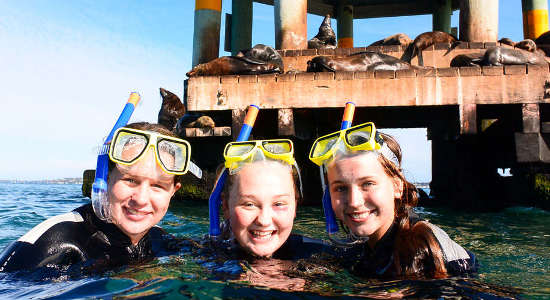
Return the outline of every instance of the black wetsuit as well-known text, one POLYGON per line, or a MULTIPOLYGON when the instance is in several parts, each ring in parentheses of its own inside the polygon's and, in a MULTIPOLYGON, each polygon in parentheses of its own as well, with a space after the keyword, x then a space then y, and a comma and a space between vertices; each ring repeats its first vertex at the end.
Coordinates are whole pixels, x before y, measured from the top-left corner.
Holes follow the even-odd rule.
POLYGON ((86 204, 69 213, 53 217, 39 224, 19 239, 8 246, 0 256, 0 271, 7 272, 40 268, 48 268, 60 270, 66 270, 75 266, 80 270, 93 272, 107 270, 120 266, 139 262, 177 250, 176 239, 159 227, 153 227, 136 245, 132 244, 130 239, 113 224, 104 222, 97 218, 90 204, 86 204))
MULTIPOLYGON (((366 243, 359 246, 354 249, 360 253, 359 260, 352 268, 355 273, 361 276, 374 277, 393 277, 396 275, 390 273, 393 265, 394 246, 397 233, 397 226, 395 222, 379 241, 375 245, 374 250, 366 243)), ((417 215, 413 213, 410 219, 411 224, 421 221, 425 222, 430 228, 442 251, 444 263, 448 273, 451 276, 462 276, 477 272, 478 267, 478 263, 474 254, 466 250, 455 242, 439 227, 421 219, 417 215)))

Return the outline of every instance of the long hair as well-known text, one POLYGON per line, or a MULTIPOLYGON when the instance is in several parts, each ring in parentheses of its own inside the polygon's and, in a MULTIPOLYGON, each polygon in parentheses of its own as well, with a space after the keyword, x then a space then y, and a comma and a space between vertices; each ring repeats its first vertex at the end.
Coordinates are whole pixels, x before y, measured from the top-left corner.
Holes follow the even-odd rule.
POLYGON ((395 218, 394 222, 397 227, 397 231, 393 251, 393 270, 391 270, 395 275, 409 278, 414 277, 442 278, 447 276, 447 271, 444 263, 442 250, 437 240, 428 225, 421 221, 411 225, 410 216, 413 207, 417 206, 418 198, 417 190, 414 185, 405 179, 401 168, 402 152, 398 143, 392 136, 382 133, 380 133, 385 142, 389 148, 397 157, 399 165, 396 165, 387 159, 382 155, 378 156, 379 161, 382 165, 387 175, 401 181, 403 190, 400 198, 396 198, 394 212, 395 218))

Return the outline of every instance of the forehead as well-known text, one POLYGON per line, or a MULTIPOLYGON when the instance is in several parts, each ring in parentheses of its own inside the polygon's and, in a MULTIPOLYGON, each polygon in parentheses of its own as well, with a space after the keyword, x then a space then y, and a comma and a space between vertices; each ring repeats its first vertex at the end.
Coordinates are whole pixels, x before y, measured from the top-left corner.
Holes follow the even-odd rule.
POLYGON ((234 186, 232 189, 232 193, 255 195, 265 197, 287 194, 294 195, 294 182, 291 171, 291 167, 278 162, 270 161, 260 161, 247 164, 235 175, 234 186))
POLYGON ((359 178, 367 176, 373 176, 387 174, 379 160, 379 154, 373 151, 369 151, 358 155, 341 157, 334 160, 327 165, 327 174, 329 178, 337 176, 340 177, 346 177, 349 179, 359 178))
POLYGON ((118 170, 122 175, 139 176, 137 177, 149 178, 163 181, 168 180, 173 180, 174 175, 168 174, 161 168, 157 162, 155 155, 152 148, 149 148, 138 161, 130 165, 126 165, 116 164, 118 170))

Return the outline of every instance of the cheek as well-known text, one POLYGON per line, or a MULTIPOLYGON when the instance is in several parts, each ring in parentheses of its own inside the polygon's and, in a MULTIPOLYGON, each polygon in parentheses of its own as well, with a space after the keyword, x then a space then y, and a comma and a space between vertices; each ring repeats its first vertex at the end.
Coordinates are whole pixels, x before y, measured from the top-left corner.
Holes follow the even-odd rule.
POLYGON ((254 218, 254 212, 243 209, 237 208, 231 211, 231 222, 232 226, 234 229, 242 227, 245 227, 252 223, 252 222, 254 218))

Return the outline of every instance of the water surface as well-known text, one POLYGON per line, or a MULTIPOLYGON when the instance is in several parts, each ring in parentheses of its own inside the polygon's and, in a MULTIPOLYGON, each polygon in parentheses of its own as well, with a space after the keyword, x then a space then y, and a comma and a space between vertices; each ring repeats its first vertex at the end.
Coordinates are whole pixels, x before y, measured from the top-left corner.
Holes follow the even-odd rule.
MULTIPOLYGON (((271 262, 264 266, 247 266, 237 261, 215 262, 183 247, 180 254, 158 258, 144 265, 124 268, 107 274, 73 280, 57 279, 37 282, 15 279, 6 274, 0 274, 0 298, 25 298, 30 299, 53 298, 130 298, 139 297, 165 299, 177 296, 196 299, 227 298, 255 299, 260 298, 314 299, 326 297, 351 298, 362 297, 375 298, 424 297, 429 298, 452 297, 477 298, 527 298, 550 299, 550 213, 533 208, 516 207, 493 213, 479 213, 475 214, 442 209, 417 209, 420 215, 443 228, 455 241, 477 254, 481 264, 479 276, 468 279, 460 278, 418 281, 406 280, 383 282, 358 278, 344 270, 334 271, 324 266, 321 260, 316 264, 291 266, 297 272, 281 274, 273 272, 285 262, 271 262), (250 271, 251 276, 240 279, 230 275, 242 269, 250 271), (272 286, 267 288, 260 285, 272 286)), ((0 184, 0 250, 48 217, 64 213, 90 201, 81 196, 80 185, 28 184, 0 184)), ((195 202, 172 203, 168 213, 160 225, 177 237, 200 237, 208 232, 208 205, 195 202)), ((324 238, 324 226, 321 209, 301 206, 296 219, 295 232, 318 238, 324 238)))

